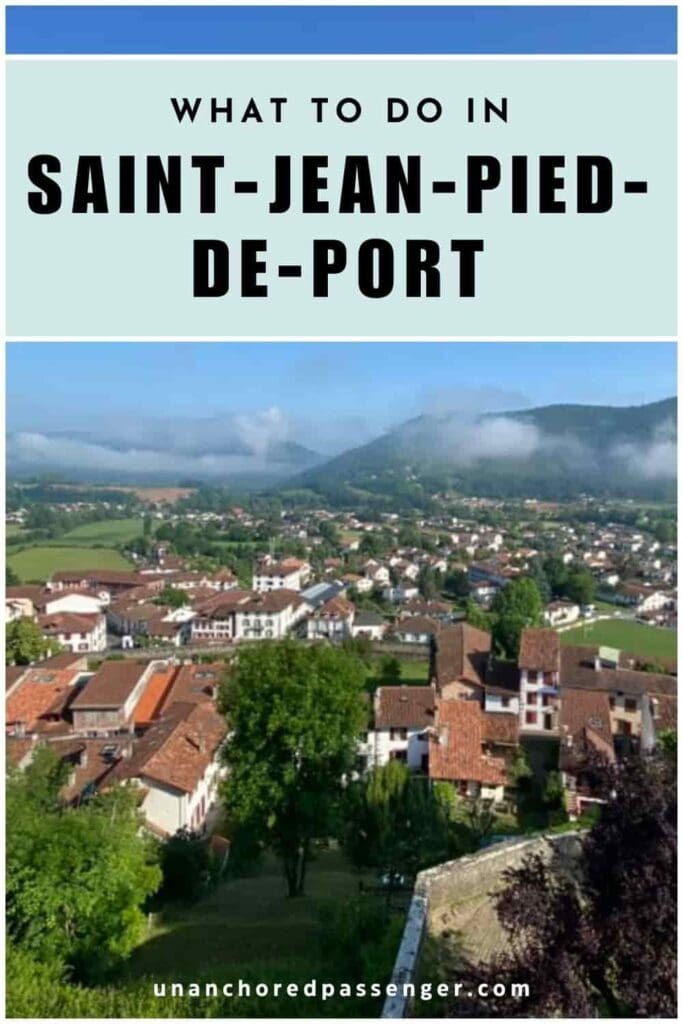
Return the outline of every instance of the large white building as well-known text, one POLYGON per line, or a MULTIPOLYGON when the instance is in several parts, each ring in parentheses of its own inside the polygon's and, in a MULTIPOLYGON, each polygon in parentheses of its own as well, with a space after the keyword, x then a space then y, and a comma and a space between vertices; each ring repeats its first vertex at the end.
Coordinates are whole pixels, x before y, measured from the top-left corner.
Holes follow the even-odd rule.
POLYGON ((304 618, 310 607, 297 592, 284 589, 254 593, 247 591, 227 591, 212 598, 198 607, 197 614, 191 623, 191 642, 196 643, 228 643, 243 640, 270 639, 282 639, 304 618))
POLYGON ((286 589, 292 591, 300 591, 311 576, 311 568, 308 562, 297 559, 291 558, 276 562, 268 558, 259 563, 253 575, 252 587, 255 591, 263 592, 281 589, 286 589))

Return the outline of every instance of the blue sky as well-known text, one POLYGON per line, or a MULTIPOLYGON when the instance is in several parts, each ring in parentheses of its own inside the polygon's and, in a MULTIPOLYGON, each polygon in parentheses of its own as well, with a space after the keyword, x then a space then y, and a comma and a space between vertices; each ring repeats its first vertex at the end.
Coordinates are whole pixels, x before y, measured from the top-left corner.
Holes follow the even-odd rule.
POLYGON ((276 421, 287 437, 328 453, 365 441, 397 423, 426 411, 498 411, 563 402, 590 404, 640 404, 676 394, 676 345, 655 343, 136 343, 10 343, 7 347, 7 431, 101 433, 152 421, 184 423, 195 420, 244 417, 244 422, 276 421))
POLYGON ((444 6, 414 5, 387 10, 380 7, 290 7, 279 8, 172 6, 158 5, 147 6, 10 6, 7 10, 7 52, 99 52, 166 53, 238 52, 257 53, 358 52, 562 53, 675 52, 676 6, 616 5, 444 6))

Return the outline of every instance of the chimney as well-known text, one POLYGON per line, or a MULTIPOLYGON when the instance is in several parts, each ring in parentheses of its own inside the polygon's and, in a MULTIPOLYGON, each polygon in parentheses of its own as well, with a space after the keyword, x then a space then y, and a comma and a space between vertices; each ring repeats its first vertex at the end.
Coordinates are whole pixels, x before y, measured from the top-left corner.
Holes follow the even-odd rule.
POLYGON ((594 661, 594 668, 597 673, 601 670, 601 661, 599 655, 596 655, 594 661))

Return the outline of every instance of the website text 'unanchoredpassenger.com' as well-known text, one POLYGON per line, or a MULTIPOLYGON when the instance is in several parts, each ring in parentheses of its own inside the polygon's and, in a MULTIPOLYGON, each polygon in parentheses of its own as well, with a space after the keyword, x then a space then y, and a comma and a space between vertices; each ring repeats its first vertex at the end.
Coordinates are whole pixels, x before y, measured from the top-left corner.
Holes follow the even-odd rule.
POLYGON ((153 994, 158 998, 208 997, 241 999, 282 997, 319 999, 323 1001, 335 998, 357 999, 401 996, 406 999, 428 1002, 435 998, 498 998, 509 996, 522 1000, 530 996, 530 986, 526 983, 478 983, 470 985, 464 982, 378 983, 355 982, 351 983, 323 981, 312 979, 304 983, 296 982, 252 982, 239 979, 228 982, 176 983, 157 982, 153 983, 153 994))

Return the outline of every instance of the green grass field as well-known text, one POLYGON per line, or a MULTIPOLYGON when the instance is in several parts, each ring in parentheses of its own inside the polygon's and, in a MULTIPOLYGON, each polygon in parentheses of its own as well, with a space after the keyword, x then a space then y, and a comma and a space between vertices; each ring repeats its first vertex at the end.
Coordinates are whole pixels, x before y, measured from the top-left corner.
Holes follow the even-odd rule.
POLYGON ((171 910, 163 914, 159 923, 154 925, 146 940, 133 954, 126 971, 129 977, 151 976, 168 977, 182 967, 183 974, 191 975, 210 966, 225 970, 254 962, 265 964, 282 959, 299 958, 310 961, 320 923, 321 905, 329 901, 341 903, 357 895, 360 875, 354 872, 341 853, 333 851, 318 853, 308 869, 305 896, 294 899, 287 898, 284 881, 279 863, 267 854, 253 876, 231 879, 223 883, 208 897, 198 904, 171 910))
MULTIPOLYGON (((407 685, 427 685, 429 681, 428 677, 429 663, 427 659, 417 659, 399 658, 401 666, 401 683, 407 685)), ((377 678, 376 673, 379 668, 381 657, 373 661, 368 674, 368 680, 373 682, 377 686, 377 678)))
POLYGON ((95 568, 117 570, 131 569, 131 564, 115 550, 106 548, 98 549, 86 547, 59 547, 37 546, 20 551, 8 554, 7 563, 18 575, 22 583, 33 582, 45 582, 55 571, 95 568))
POLYGON ((142 535, 143 523, 142 518, 129 518, 106 520, 85 524, 76 528, 61 536, 54 542, 56 546, 64 546, 85 547, 97 544, 108 546, 114 546, 126 543, 134 538, 142 535))
POLYGON ((654 658, 659 657, 675 659, 677 655, 677 639, 675 630, 664 629, 630 621, 624 621, 617 619, 612 619, 584 624, 560 634, 562 644, 594 645, 598 644, 615 647, 626 652, 654 658))

